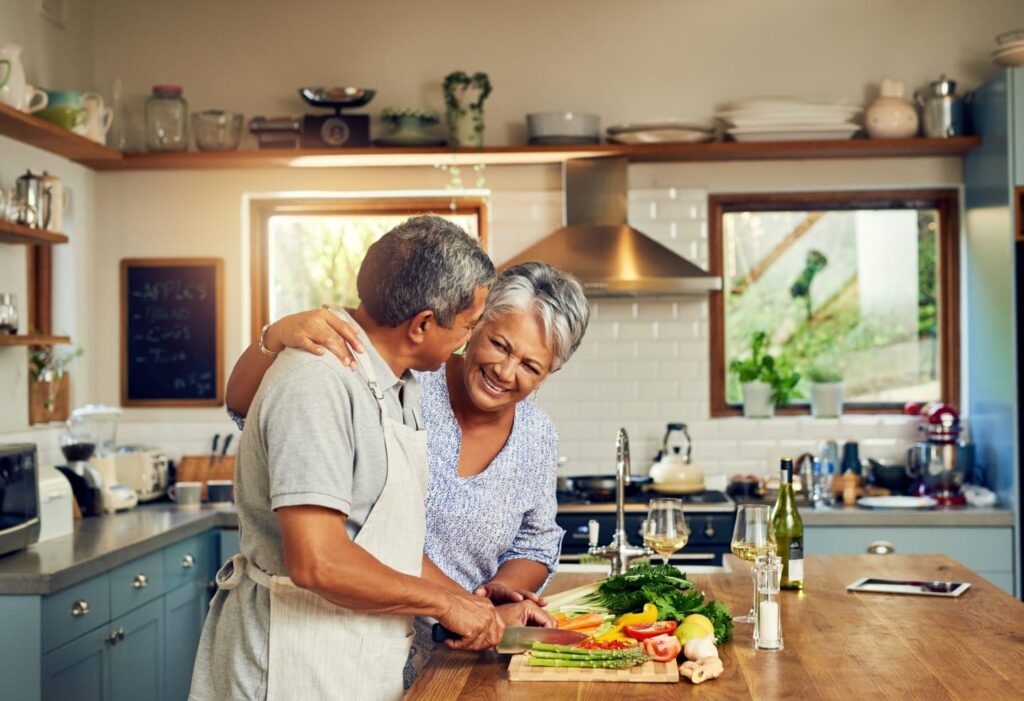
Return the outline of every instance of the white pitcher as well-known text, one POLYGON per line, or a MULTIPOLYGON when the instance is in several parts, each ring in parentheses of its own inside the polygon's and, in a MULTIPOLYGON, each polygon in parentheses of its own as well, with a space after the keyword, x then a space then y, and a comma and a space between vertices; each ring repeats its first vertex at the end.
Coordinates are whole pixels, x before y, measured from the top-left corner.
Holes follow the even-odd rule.
POLYGON ((70 192, 64 186, 60 178, 44 171, 41 178, 41 204, 38 222, 40 227, 50 231, 63 232, 63 216, 70 204, 70 192))
POLYGON ((6 44, 0 50, 0 60, 6 63, 7 80, 0 87, 0 102, 25 112, 35 112, 47 107, 48 98, 45 92, 33 86, 26 83, 24 68, 20 58, 24 47, 14 44, 6 44))
POLYGON ((83 99, 86 115, 84 123, 73 128, 74 132, 98 143, 105 144, 107 131, 109 130, 114 117, 113 110, 107 107, 103 99, 99 94, 92 92, 83 94, 83 99))

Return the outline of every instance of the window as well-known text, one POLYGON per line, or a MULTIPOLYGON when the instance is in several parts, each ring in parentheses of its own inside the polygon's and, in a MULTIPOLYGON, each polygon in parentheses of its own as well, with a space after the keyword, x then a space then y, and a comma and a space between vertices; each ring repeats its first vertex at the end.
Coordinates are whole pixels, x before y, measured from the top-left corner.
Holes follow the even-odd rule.
POLYGON ((393 227, 411 216, 429 212, 450 219, 479 240, 486 250, 486 216, 484 199, 476 198, 423 198, 285 200, 281 199, 253 201, 251 212, 252 232, 252 332, 255 337, 264 324, 288 314, 316 307, 325 301, 351 306, 357 304, 356 275, 367 248, 393 227))
POLYGON ((757 331, 767 332, 773 355, 802 374, 792 412, 806 411, 809 378, 827 379, 836 372, 843 377, 847 410, 898 411, 907 401, 958 401, 959 375, 957 192, 950 190, 711 196, 709 201, 710 271, 723 276, 723 291, 711 294, 711 406, 713 416, 738 414, 742 400, 738 378, 726 370, 734 359, 749 357, 751 337, 757 331))

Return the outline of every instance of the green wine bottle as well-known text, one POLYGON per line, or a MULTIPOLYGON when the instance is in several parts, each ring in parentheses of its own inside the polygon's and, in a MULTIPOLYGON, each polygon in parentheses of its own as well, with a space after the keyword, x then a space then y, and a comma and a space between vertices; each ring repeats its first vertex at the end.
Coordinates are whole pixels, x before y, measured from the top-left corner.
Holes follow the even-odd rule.
POLYGON ((781 587, 785 589, 804 589, 803 549, 804 531, 802 520, 796 506, 792 483, 793 463, 790 458, 782 458, 781 463, 781 471, 778 498, 772 513, 772 526, 775 536, 778 554, 783 564, 781 587))

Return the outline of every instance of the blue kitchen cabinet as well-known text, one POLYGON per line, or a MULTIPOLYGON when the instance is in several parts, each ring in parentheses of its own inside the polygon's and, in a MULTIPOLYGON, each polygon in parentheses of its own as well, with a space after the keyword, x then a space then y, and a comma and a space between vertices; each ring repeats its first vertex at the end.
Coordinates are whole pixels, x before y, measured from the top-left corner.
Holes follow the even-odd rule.
POLYGON ((163 601, 155 600, 109 623, 111 635, 117 635, 117 642, 109 646, 110 674, 110 701, 136 701, 143 699, 154 701, 164 701, 164 634, 165 622, 163 601))
POLYGON ((188 696, 195 656, 197 651, 208 604, 205 586, 190 584, 171 592, 164 597, 165 639, 164 651, 165 693, 164 701, 185 701, 188 696))
POLYGON ((82 636, 42 657, 42 700, 47 701, 66 701, 71 698, 80 701, 105 701, 110 698, 109 630, 104 627, 82 636))
POLYGON ((236 529, 222 529, 220 532, 220 563, 222 563, 235 554, 240 552, 240 542, 239 531, 236 529))

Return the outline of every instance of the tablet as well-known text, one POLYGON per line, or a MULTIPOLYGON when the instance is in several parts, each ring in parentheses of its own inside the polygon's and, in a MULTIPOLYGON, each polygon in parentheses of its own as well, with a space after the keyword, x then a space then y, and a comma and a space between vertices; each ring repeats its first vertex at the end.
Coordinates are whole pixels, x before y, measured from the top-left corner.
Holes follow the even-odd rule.
POLYGON ((970 587, 970 583, 962 582, 895 580, 872 578, 862 578, 850 584, 845 588, 849 592, 859 592, 954 597, 958 597, 970 587))

